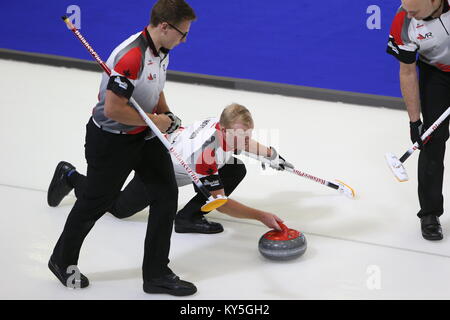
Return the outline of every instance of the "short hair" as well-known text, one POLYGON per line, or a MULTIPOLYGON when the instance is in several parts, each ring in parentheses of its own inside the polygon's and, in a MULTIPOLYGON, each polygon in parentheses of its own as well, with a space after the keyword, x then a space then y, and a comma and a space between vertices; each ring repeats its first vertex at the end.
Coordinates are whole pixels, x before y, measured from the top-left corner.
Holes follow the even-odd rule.
POLYGON ((221 114, 220 118, 220 122, 221 126, 228 129, 231 128, 231 124, 240 123, 250 128, 254 124, 252 116, 249 110, 245 107, 237 103, 233 103, 224 108, 221 114))
POLYGON ((168 22, 176 25, 184 21, 191 21, 196 20, 196 15, 194 11, 186 1, 182 0, 158 0, 152 8, 151 13, 150 24, 155 27, 164 22, 168 22))

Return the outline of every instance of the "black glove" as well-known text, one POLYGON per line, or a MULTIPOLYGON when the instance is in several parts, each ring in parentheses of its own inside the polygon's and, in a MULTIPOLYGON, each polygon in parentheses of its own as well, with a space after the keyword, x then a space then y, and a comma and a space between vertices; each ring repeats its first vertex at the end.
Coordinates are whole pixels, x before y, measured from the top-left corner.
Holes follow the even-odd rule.
POLYGON ((170 134, 177 130, 181 125, 181 119, 180 119, 171 112, 165 112, 164 114, 168 116, 172 121, 172 123, 168 130, 167 129, 166 134, 170 134))
MULTIPOLYGON (((290 163, 286 161, 283 157, 281 157, 273 147, 270 147, 272 153, 271 157, 264 157, 269 160, 270 160, 269 166, 274 169, 280 171, 285 170, 286 167, 293 169, 294 169, 294 166, 290 163)), ((265 164, 263 161, 262 166, 265 171, 265 164)))
POLYGON ((418 121, 414 122, 410 122, 410 136, 412 143, 414 143, 418 142, 419 146, 419 149, 423 149, 422 148, 424 144, 421 138, 423 131, 423 125, 421 120, 419 119, 418 121))

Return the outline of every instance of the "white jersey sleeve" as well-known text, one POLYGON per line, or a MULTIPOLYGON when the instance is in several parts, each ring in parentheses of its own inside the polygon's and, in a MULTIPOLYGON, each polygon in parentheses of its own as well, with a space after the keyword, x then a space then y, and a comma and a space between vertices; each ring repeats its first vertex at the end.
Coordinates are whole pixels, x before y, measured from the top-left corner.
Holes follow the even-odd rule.
MULTIPOLYGON (((221 136, 217 118, 210 118, 197 122, 187 128, 182 127, 168 137, 171 143, 181 156, 182 158, 198 176, 207 189, 211 191, 223 189, 223 187, 218 170, 222 167, 232 158, 233 150, 228 150, 221 136)), ((191 183, 189 176, 175 158, 172 155, 177 182, 179 186, 191 183)))

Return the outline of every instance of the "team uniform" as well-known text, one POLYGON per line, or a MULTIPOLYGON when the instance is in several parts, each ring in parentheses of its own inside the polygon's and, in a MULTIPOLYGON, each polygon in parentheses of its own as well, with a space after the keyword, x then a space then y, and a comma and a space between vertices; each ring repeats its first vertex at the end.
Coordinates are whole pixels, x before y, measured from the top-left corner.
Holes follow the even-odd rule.
MULTIPOLYGON (((417 63, 419 70, 419 80, 420 96, 423 120, 425 130, 431 126, 437 119, 450 105, 450 8, 448 0, 444 0, 443 14, 437 18, 429 18, 422 20, 411 19, 407 17, 407 13, 403 8, 399 9, 394 19, 390 32, 387 52, 395 57, 401 62, 408 64, 417 63)), ((444 168, 445 144, 449 137, 449 118, 433 133, 431 140, 423 147, 419 157, 418 170, 418 180, 419 184, 418 191, 421 209, 418 214, 419 218, 430 215, 439 216, 443 214, 443 197, 442 193, 444 168)))
POLYGON ((112 70, 110 78, 105 72, 103 74, 98 97, 99 101, 94 108, 92 117, 95 124, 104 130, 114 133, 136 134, 148 130, 147 126, 136 127, 123 124, 108 118, 104 114, 104 108, 107 88, 111 90, 118 95, 125 97, 129 99, 132 95, 135 100, 146 113, 156 113, 155 107, 159 100, 159 94, 163 91, 166 79, 166 73, 169 62, 169 50, 162 48, 158 54, 147 30, 143 30, 145 31, 134 34, 113 50, 106 63, 108 67, 112 70))
POLYGON ((148 222, 144 248, 143 273, 144 281, 171 274, 168 257, 173 223, 177 208, 178 192, 172 163, 168 151, 158 139, 148 139, 151 133, 147 126, 138 127, 125 125, 108 118, 104 115, 104 109, 106 90, 110 90, 120 96, 128 98, 132 96, 148 114, 154 111, 164 86, 169 58, 167 50, 162 49, 158 52, 146 28, 143 32, 136 33, 118 46, 107 60, 107 65, 113 71, 110 77, 104 74, 100 85, 99 100, 86 127, 85 155, 88 166, 83 191, 77 194, 77 200, 69 215, 63 231, 53 251, 52 259, 63 270, 71 265, 77 265, 80 251, 83 241, 97 220, 114 205, 122 187, 131 171, 135 171, 142 184, 146 199, 152 210, 148 222))
MULTIPOLYGON (((229 149, 219 133, 219 120, 216 118, 210 118, 203 121, 199 121, 186 128, 181 127, 174 133, 167 136, 175 150, 179 150, 180 155, 183 159, 199 177, 202 182, 210 191, 222 189, 223 185, 218 174, 218 170, 231 160, 234 153, 234 149, 229 149)), ((191 183, 189 176, 172 154, 175 173, 178 186, 186 185, 191 183)))
MULTIPOLYGON (((166 137, 182 158, 198 176, 202 182, 209 191, 224 189, 226 196, 230 195, 244 177, 246 173, 245 165, 241 161, 234 157, 235 151, 227 146, 220 132, 219 122, 218 118, 209 118, 186 127, 181 127, 176 131, 166 137)), ((144 184, 137 173, 121 193, 109 211, 118 218, 126 218, 146 208, 149 204, 148 196, 144 184)), ((200 209, 207 200, 194 184, 197 193, 177 215, 177 219, 184 219, 188 220, 203 213, 200 209)), ((176 182, 179 187, 193 183, 185 171, 172 154, 172 160, 174 167, 176 182)), ((83 175, 74 181, 74 186, 77 197, 84 193, 86 180, 83 175)))

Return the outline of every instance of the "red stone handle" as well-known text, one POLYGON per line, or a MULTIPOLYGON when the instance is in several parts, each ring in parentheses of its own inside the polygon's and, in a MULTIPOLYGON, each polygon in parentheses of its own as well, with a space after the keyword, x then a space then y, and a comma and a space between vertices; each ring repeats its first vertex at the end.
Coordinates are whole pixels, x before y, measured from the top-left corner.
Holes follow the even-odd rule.
POLYGON ((282 236, 286 238, 288 237, 289 228, 284 224, 282 223, 278 223, 282 230, 281 231, 277 231, 279 234, 280 232, 282 236))

